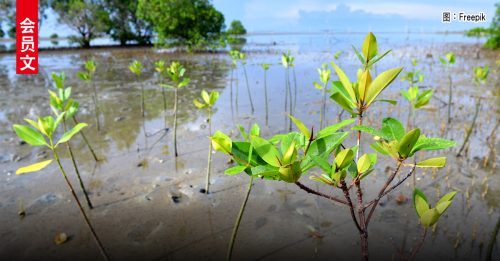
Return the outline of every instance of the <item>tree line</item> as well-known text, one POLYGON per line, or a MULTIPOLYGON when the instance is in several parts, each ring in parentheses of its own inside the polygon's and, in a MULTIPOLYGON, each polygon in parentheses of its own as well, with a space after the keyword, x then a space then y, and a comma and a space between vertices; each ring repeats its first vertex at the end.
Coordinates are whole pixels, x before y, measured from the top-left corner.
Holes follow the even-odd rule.
MULTIPOLYGON (((89 47, 92 40, 99 37, 108 36, 121 45, 135 44, 144 45, 155 43, 167 45, 184 45, 192 48, 224 45, 228 36, 233 35, 245 34, 246 30, 240 21, 236 20, 231 23, 230 28, 226 30, 224 15, 213 6, 210 0, 39 0, 39 22, 41 26, 47 17, 47 10, 52 9, 58 16, 58 22, 71 28, 75 34, 70 37, 70 41, 78 43, 81 47, 89 47)), ((7 28, 0 27, 0 38, 7 37, 15 38, 15 0, 0 0, 0 25, 4 24, 7 28)))

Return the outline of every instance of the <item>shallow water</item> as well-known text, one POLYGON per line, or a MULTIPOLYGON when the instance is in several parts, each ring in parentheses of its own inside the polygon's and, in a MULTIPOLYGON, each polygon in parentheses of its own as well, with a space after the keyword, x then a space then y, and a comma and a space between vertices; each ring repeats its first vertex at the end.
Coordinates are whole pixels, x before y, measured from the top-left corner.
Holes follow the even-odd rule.
MULTIPOLYGON (((49 73, 63 71, 68 75, 67 86, 73 86, 73 95, 81 104, 78 120, 91 124, 84 131, 102 161, 96 164, 79 136, 72 143, 82 174, 96 208, 90 211, 90 216, 113 260, 134 260, 223 259, 234 221, 250 178, 245 175, 227 176, 222 173, 229 166, 226 157, 219 153, 213 155, 212 193, 208 196, 198 192, 204 185, 208 145, 207 114, 196 110, 191 101, 199 96, 201 89, 221 91, 213 117, 213 128, 237 137, 236 123, 247 127, 254 123, 260 123, 264 137, 287 131, 289 126, 285 112, 285 71, 280 64, 281 52, 288 50, 296 57, 291 76, 296 75, 297 91, 294 115, 309 125, 318 127, 321 93, 311 85, 318 77, 316 70, 323 63, 332 61, 335 51, 345 51, 338 63, 353 80, 359 65, 350 44, 359 45, 365 35, 299 34, 295 35, 261 35, 249 37, 243 49, 248 52, 247 72, 255 111, 251 112, 243 68, 231 71, 230 58, 226 53, 204 54, 174 54, 168 51, 143 48, 40 52, 40 74, 36 76, 15 76, 14 55, 0 55, 0 236, 0 255, 4 260, 27 259, 99 259, 99 253, 54 164, 40 173, 15 176, 17 168, 50 156, 47 150, 21 145, 10 127, 24 118, 49 114, 47 87, 51 86, 49 73), (167 91, 165 113, 162 93, 154 73, 153 62, 159 59, 179 60, 185 65, 191 84, 180 92, 178 144, 180 156, 174 159, 172 133, 163 130, 172 127, 173 92, 167 91), (96 84, 99 94, 99 121, 102 129, 97 132, 91 87, 77 79, 76 72, 83 70, 83 61, 93 57, 97 64, 96 84), (133 59, 140 59, 146 68, 139 82, 126 68, 133 59), (266 121, 262 62, 271 64, 267 77, 269 112, 268 127, 266 121), (146 118, 142 119, 140 111, 140 84, 146 88, 146 118), (68 233, 70 240, 62 245, 54 245, 53 238, 60 232, 68 233), (21 207, 27 215, 21 219, 17 214, 21 207)), ((485 258, 488 243, 500 213, 499 207, 500 187, 497 170, 490 167, 498 158, 491 158, 486 141, 498 119, 498 73, 491 73, 488 84, 477 89, 472 82, 472 66, 488 64, 493 68, 499 53, 481 50, 480 59, 476 59, 477 46, 469 39, 454 35, 378 34, 379 50, 394 49, 374 70, 378 73, 397 66, 411 67, 410 58, 416 57, 425 76, 424 85, 436 90, 428 108, 417 112, 416 124, 429 136, 443 136, 457 141, 458 146, 450 150, 419 155, 419 159, 440 155, 448 155, 448 165, 440 170, 417 170, 417 183, 433 202, 451 190, 460 191, 454 202, 427 239, 416 259, 476 260, 485 258), (457 55, 457 64, 452 68, 454 93, 451 125, 446 124, 448 83, 446 70, 439 64, 438 56, 453 50, 457 55), (455 158, 464 136, 464 130, 472 120, 477 95, 483 97, 476 128, 464 157, 455 158), (488 167, 483 165, 486 156, 488 167)), ((308 194, 292 184, 255 180, 251 196, 238 236, 234 252, 234 260, 327 259, 351 260, 359 258, 359 238, 346 208, 308 194)), ((383 199, 370 226, 370 255, 377 260, 400 259, 394 246, 410 250, 415 244, 421 232, 410 200, 398 205, 396 197, 401 194, 411 199, 411 182, 407 182, 388 197, 383 199)), ((399 93, 407 84, 397 80, 383 94, 384 98, 399 100, 398 106, 381 103, 372 106, 364 123, 378 127, 383 117, 396 117, 406 124, 407 104, 399 93)), ((379 156, 379 167, 364 188, 366 197, 372 198, 382 185, 388 170, 396 165, 392 160, 379 156)), ((326 118, 329 124, 337 122, 339 107, 328 101, 326 118)), ((301 182, 328 194, 332 191, 302 177, 301 182)), ((65 154, 63 164, 74 179, 71 163, 65 154)), ((368 152, 370 139, 364 135, 362 150, 368 152)), ((354 134, 344 143, 354 145, 354 134)), ((492 257, 500 255, 497 242, 492 257)))

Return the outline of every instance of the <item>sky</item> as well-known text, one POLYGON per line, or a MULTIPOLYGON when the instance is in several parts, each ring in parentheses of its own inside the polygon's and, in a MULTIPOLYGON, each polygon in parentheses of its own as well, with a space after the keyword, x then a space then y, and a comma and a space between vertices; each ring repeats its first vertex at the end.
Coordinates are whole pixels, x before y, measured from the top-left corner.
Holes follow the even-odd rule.
MULTIPOLYGON (((405 32, 409 31, 416 32, 458 31, 480 26, 488 27, 494 15, 495 9, 494 4, 496 0, 415 0, 411 1, 405 0, 357 0, 351 1, 329 0, 212 0, 213 6, 224 14, 227 26, 233 20, 241 20, 249 33, 270 32, 317 32, 327 30, 331 31, 350 32, 382 31, 405 32), (443 11, 473 13, 482 12, 486 13, 487 22, 483 23, 462 22, 454 21, 445 24, 441 22, 443 11)), ((56 15, 52 12, 48 12, 48 18, 42 26, 40 33, 41 37, 47 37, 56 32, 61 36, 72 34, 71 29, 64 25, 58 24, 56 15)))
MULTIPOLYGON (((388 25, 387 20, 392 21, 392 31, 403 31, 407 28, 416 27, 427 31, 436 30, 463 30, 478 26, 489 26, 496 10, 494 6, 495 0, 443 0, 439 1, 433 0, 415 0, 411 1, 403 0, 382 0, 378 1, 368 0, 341 1, 327 0, 212 0, 213 5, 225 15, 226 24, 235 19, 241 20, 249 32, 289 31, 300 29, 320 30, 324 29, 341 30, 356 21, 360 22, 364 20, 368 27, 376 28, 381 18, 388 25), (442 11, 473 13, 482 12, 486 13, 487 23, 468 23, 455 21, 448 24, 441 23, 442 11), (312 16, 316 16, 317 22, 310 25, 306 28, 302 28, 302 24, 310 22, 312 16), (329 21, 334 20, 336 24, 324 25, 329 21), (344 15, 342 19, 334 19, 340 15, 344 15)), ((350 30, 366 30, 357 27, 350 30)))

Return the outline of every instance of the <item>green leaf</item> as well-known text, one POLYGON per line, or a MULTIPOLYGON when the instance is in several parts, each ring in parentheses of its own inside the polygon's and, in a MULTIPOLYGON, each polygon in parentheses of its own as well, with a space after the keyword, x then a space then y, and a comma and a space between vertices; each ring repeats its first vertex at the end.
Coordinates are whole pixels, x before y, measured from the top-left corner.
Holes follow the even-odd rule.
POLYGON ((414 207, 416 211, 418 216, 421 217, 426 211, 430 209, 430 207, 427 201, 427 199, 425 195, 422 191, 417 188, 415 188, 413 194, 413 199, 414 207))
POLYGON ((246 166, 236 166, 226 169, 224 173, 228 175, 233 175, 238 174, 244 171, 248 167, 246 166))
POLYGON ((203 100, 206 104, 210 104, 210 96, 207 91, 203 90, 201 92, 201 96, 203 100))
POLYGON ((348 166, 354 158, 354 153, 352 149, 345 149, 341 151, 336 155, 335 160, 336 170, 341 170, 348 166))
POLYGON ((302 134, 308 138, 310 137, 310 132, 309 130, 301 121, 294 117, 290 115, 289 116, 295 124, 302 134))
POLYGON ((388 138, 384 133, 371 127, 363 125, 357 125, 353 127, 352 130, 356 131, 360 131, 371 135, 381 137, 385 139, 388 138))
POLYGON ((352 45, 352 49, 353 49, 358 59, 361 63, 362 64, 366 63, 365 62, 361 54, 354 45, 352 45))
POLYGON ((395 68, 384 72, 379 75, 375 78, 371 84, 369 90, 368 88, 365 100, 365 105, 368 106, 375 100, 378 96, 389 84, 393 82, 402 70, 404 68, 395 68))
POLYGON ((202 109, 206 107, 207 105, 203 103, 202 104, 199 100, 195 99, 194 98, 193 103, 198 109, 202 109))
POLYGON ((295 146, 297 142, 293 141, 288 148, 284 154, 283 152, 283 156, 281 164, 284 165, 286 165, 295 162, 297 155, 297 150, 295 146))
POLYGON ((420 135, 420 130, 419 128, 415 128, 407 133, 401 140, 399 143, 398 152, 400 156, 400 157, 405 158, 412 155, 411 152, 418 139, 420 135))
POLYGON ((76 134, 82 129, 87 126, 89 126, 85 123, 79 123, 70 130, 64 133, 63 135, 57 143, 56 146, 59 144, 64 143, 68 141, 76 134))
POLYGON ((53 80, 55 84, 57 89, 64 89, 64 84, 65 76, 64 72, 59 73, 61 74, 52 73, 51 75, 53 80))
POLYGON ((316 82, 313 82, 314 87, 317 89, 322 90, 323 88, 323 86, 316 82))
POLYGON ((414 153, 421 150, 437 150, 444 149, 452 147, 456 145, 456 142, 454 141, 438 138, 428 138, 423 135, 421 135, 419 139, 415 145, 412 151, 412 153, 414 153))
POLYGON ((333 134, 339 130, 340 129, 355 122, 355 120, 353 119, 347 119, 340 122, 326 127, 321 130, 317 133, 316 139, 320 139, 333 134))
POLYGON ((267 165, 260 165, 250 169, 251 175, 254 176, 258 176, 263 177, 269 179, 278 179, 279 173, 278 168, 267 165))
POLYGON ((366 37, 362 46, 362 51, 366 60, 365 62, 367 62, 373 58, 374 57, 375 57, 378 51, 377 43, 375 35, 371 32, 369 32, 366 37))
POLYGON ((368 67, 372 68, 371 67, 371 66, 380 60, 392 51, 393 50, 389 50, 387 51, 381 55, 377 57, 374 58, 376 59, 371 59, 368 64, 368 67))
POLYGON ((251 143, 254 148, 259 156, 266 162, 272 166, 277 167, 281 166, 280 161, 281 157, 280 153, 273 144, 262 138, 256 136, 252 136, 251 139, 251 143))
POLYGON ((420 108, 428 104, 433 95, 433 90, 426 90, 421 94, 419 95, 415 104, 415 108, 420 108))
POLYGON ((435 208, 439 214, 439 215, 443 214, 452 203, 452 201, 444 201, 444 202, 437 204, 435 208))
POLYGON ((53 117, 51 116, 45 116, 47 117, 39 118, 38 121, 39 129, 40 129, 42 133, 49 137, 52 137, 52 135, 55 129, 54 122, 55 122, 53 117))
POLYGON ((38 132, 29 127, 21 125, 14 124, 13 126, 14 130, 18 137, 27 143, 33 146, 40 146, 44 145, 49 146, 42 135, 38 132))
POLYGON ((313 155, 311 155, 311 159, 313 160, 316 165, 317 166, 321 168, 325 173, 330 174, 332 167, 329 163, 324 157, 313 155))
POLYGON ((87 73, 81 72, 77 72, 77 74, 78 78, 79 78, 84 81, 89 81, 90 79, 90 75, 87 73))
POLYGON ((308 151, 308 155, 322 155, 326 154, 328 155, 332 153, 344 140, 349 134, 349 132, 341 132, 339 133, 335 133, 333 134, 320 139, 315 139, 311 144, 308 151))
POLYGON ((366 96, 366 92, 369 88, 372 81, 372 78, 369 72, 369 70, 365 70, 361 75, 359 79, 359 83, 358 88, 360 100, 364 101, 366 96))
POLYGON ((181 88, 187 86, 189 84, 190 80, 189 78, 186 78, 178 84, 178 88, 181 88))
POLYGON ((390 155, 390 153, 387 149, 383 144, 384 143, 379 142, 375 142, 370 145, 371 148, 383 155, 390 155))
POLYGON ((372 103, 379 102, 384 102, 394 105, 398 104, 397 103, 397 101, 396 100, 384 99, 378 99, 376 100, 372 103))
POLYGON ((357 100, 352 84, 347 76, 341 68, 337 66, 334 62, 331 62, 332 67, 334 68, 336 73, 339 78, 340 82, 341 82, 343 87, 348 94, 350 98, 351 101, 357 101, 357 100))
POLYGON ((423 226, 428 227, 430 227, 436 223, 440 216, 438 211, 434 208, 433 208, 424 212, 420 218, 420 220, 423 226))
POLYGON ((219 92, 215 91, 214 91, 210 93, 210 103, 209 101, 210 106, 213 106, 218 99, 219 97, 219 92))
POLYGON ((250 131, 250 135, 257 136, 261 137, 260 136, 260 126, 256 123, 254 124, 253 124, 251 129, 250 131))
POLYGON ((43 169, 49 165, 53 160, 49 160, 33 164, 29 166, 23 167, 20 168, 16 170, 16 175, 24 174, 26 173, 35 172, 43 169))
POLYGON ((230 154, 232 150, 232 140, 225 134, 219 131, 218 131, 210 138, 212 141, 212 146, 214 150, 222 152, 226 154, 230 154))
POLYGON ((383 118, 381 131, 383 135, 381 137, 389 141, 395 140, 400 141, 403 137, 405 134, 405 130, 401 122, 400 123, 397 119, 388 117, 388 118, 383 118))
POLYGON ((432 158, 421 161, 416 164, 417 167, 424 168, 432 167, 439 168, 444 167, 446 163, 446 157, 438 157, 436 158, 432 158))
POLYGON ((333 100, 345 110, 351 114, 354 114, 353 110, 354 104, 345 96, 340 92, 335 92, 329 97, 333 100))
POLYGON ((448 201, 452 201, 454 197, 455 197, 457 193, 456 191, 451 191, 453 192, 450 192, 443 196, 437 203, 437 205, 438 205, 444 202, 448 201))
POLYGON ((358 173, 364 173, 368 170, 369 170, 372 165, 371 160, 368 154, 365 154, 361 156, 358 161, 357 164, 358 173))

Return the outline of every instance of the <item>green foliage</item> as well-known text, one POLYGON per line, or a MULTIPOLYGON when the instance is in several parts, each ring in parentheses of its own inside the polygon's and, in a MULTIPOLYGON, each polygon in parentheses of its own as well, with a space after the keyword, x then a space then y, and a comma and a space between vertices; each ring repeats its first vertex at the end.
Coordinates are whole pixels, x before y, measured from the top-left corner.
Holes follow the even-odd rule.
POLYGON ((445 195, 437 202, 435 207, 433 209, 429 204, 427 198, 423 192, 419 189, 415 188, 413 195, 413 201, 414 207, 422 225, 426 227, 430 227, 434 225, 451 204, 453 199, 457 192, 455 191, 449 193, 445 195))
POLYGON ((194 98, 193 103, 197 108, 201 109, 208 108, 214 107, 213 106, 219 97, 219 92, 215 91, 214 91, 209 94, 206 90, 202 90, 201 95, 202 100, 195 99, 194 98))
POLYGON ((439 59, 441 63, 441 64, 451 66, 455 64, 456 58, 455 54, 452 52, 448 52, 444 57, 440 57, 439 59))
MULTIPOLYGON (((91 81, 94 73, 95 73, 96 69, 96 65, 94 61, 92 60, 88 60, 87 62, 86 60, 84 67, 86 71, 87 72, 77 72, 77 75, 81 80, 86 81, 91 81)), ((56 81, 55 78, 54 81, 56 81)))
POLYGON ((166 88, 176 88, 178 89, 184 87, 188 85, 190 80, 189 78, 184 78, 184 76, 186 69, 179 62, 175 61, 173 61, 170 65, 167 70, 167 74, 174 83, 176 83, 176 86, 165 85, 166 88))
POLYGON ((489 28, 485 28, 481 27, 473 28, 466 32, 466 36, 473 37, 482 37, 484 36, 488 38, 484 45, 485 47, 493 49, 498 49, 500 46, 500 3, 495 3, 496 9, 495 15, 489 28))
POLYGON ((90 41, 104 34, 108 30, 108 26, 110 23, 109 16, 101 2, 96 1, 76 0, 55 0, 50 3, 52 8, 59 16, 59 21, 67 25, 77 32, 77 36, 74 36, 70 39, 83 47, 90 48, 90 41))
POLYGON ((138 77, 140 77, 142 72, 142 69, 143 67, 141 62, 137 60, 133 60, 135 61, 132 61, 128 68, 133 73, 138 77))
POLYGON ((282 53, 281 62, 282 64, 285 68, 294 67, 294 63, 295 57, 290 53, 292 52, 289 51, 282 53))
POLYGON ((389 86, 399 74, 402 70, 402 68, 394 68, 381 73, 373 81, 370 71, 371 66, 385 56, 388 52, 378 56, 378 48, 375 36, 370 32, 366 37, 363 44, 362 49, 363 54, 359 53, 355 47, 353 47, 361 63, 363 64, 364 70, 358 73, 358 81, 353 83, 339 66, 333 62, 330 62, 340 80, 340 84, 334 81, 332 84, 331 94, 331 98, 344 109, 353 115, 355 114, 362 115, 365 110, 373 103, 383 90, 389 86))
POLYGON ((230 24, 229 29, 227 29, 226 33, 230 35, 243 35, 247 33, 247 32, 241 21, 237 20, 233 20, 230 24))
POLYGON ((367 126, 359 125, 352 128, 354 130, 358 130, 369 134, 375 137, 378 141, 371 145, 373 149, 382 154, 390 156, 397 160, 404 160, 412 156, 417 152, 423 150, 436 150, 445 149, 456 145, 457 144, 453 141, 437 138, 429 138, 422 134, 421 136, 419 128, 406 132, 402 124, 394 118, 385 118, 382 122, 382 128, 379 130, 367 126))
POLYGON ((108 32, 112 39, 119 41, 121 45, 125 45, 129 42, 134 41, 140 44, 147 44, 151 43, 152 33, 152 24, 142 19, 137 16, 138 2, 137 0, 104 0, 102 2, 106 11, 109 15, 108 32))
POLYGON ((184 44, 190 47, 199 47, 208 45, 212 43, 218 43, 224 28, 224 17, 222 13, 215 9, 209 0, 195 0, 191 1, 173 0, 139 0, 137 10, 138 17, 152 24, 155 32, 157 33, 160 43, 165 44, 184 44))
POLYGON ((474 76, 474 81, 476 84, 477 85, 483 84, 486 82, 489 72, 489 67, 490 66, 486 65, 482 67, 481 66, 475 67, 473 68, 474 76))

